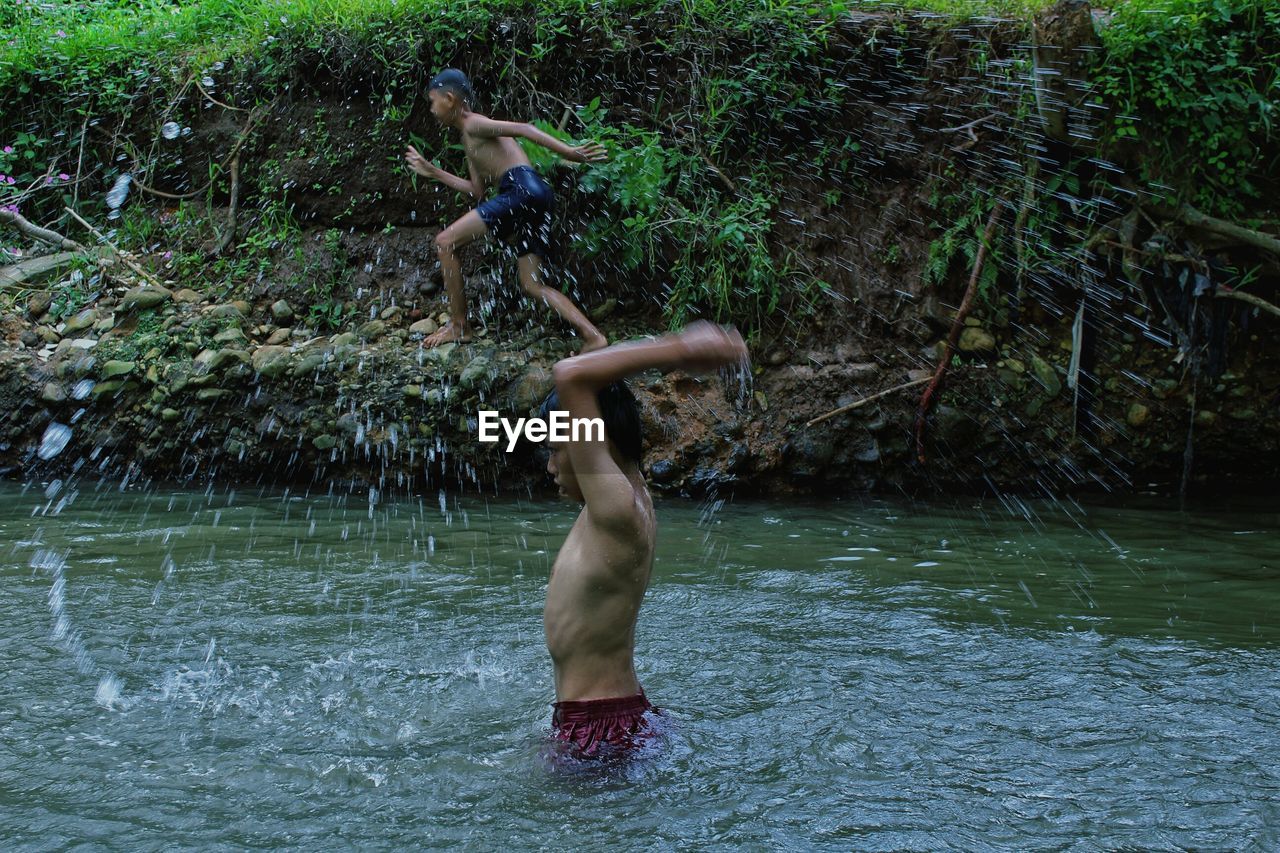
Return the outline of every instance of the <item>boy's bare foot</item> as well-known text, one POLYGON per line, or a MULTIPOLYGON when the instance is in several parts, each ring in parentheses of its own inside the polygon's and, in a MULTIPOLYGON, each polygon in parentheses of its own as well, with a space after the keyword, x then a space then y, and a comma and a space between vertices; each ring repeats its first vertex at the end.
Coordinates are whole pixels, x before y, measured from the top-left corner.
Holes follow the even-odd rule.
POLYGON ((584 343, 580 352, 586 353, 605 348, 608 346, 608 339, 602 334, 597 334, 596 336, 585 339, 584 343))
POLYGON ((449 322, 443 327, 425 338, 422 343, 422 347, 429 348, 436 347, 451 342, 471 342, 471 332, 465 327, 460 328, 449 322))

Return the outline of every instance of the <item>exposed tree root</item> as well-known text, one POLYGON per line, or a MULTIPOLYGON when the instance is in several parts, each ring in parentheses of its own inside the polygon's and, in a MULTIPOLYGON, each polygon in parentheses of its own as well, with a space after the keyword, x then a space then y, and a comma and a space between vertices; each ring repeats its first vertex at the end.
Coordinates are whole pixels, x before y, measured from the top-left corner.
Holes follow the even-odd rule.
POLYGON ((915 422, 915 432, 917 459, 923 465, 926 460, 924 445, 926 421, 941 383, 958 342, 965 320, 971 309, 988 249, 1005 205, 1005 196, 1000 196, 990 214, 976 256, 968 285, 954 320, 941 357, 933 375, 921 398, 915 422))
POLYGON ((209 254, 209 258, 216 257, 222 253, 233 240, 237 224, 237 218, 240 183, 239 169, 240 155, 238 150, 230 164, 231 185, 230 192, 230 204, 227 225, 217 244, 209 254))

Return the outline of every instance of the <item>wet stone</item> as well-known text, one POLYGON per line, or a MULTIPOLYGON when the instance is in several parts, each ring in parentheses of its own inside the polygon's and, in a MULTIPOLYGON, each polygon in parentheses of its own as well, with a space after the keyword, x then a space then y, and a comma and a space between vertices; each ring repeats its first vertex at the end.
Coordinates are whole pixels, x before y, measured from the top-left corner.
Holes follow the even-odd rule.
POLYGON ((280 300, 272 304, 271 309, 271 313, 273 318, 277 324, 284 324, 290 322, 294 316, 293 310, 287 301, 280 300))
POLYGON ((100 375, 105 379, 110 379, 119 376, 126 375, 133 372, 137 364, 132 361, 120 361, 112 360, 103 364, 100 375))
POLYGON ((222 331, 215 335, 211 340, 215 343, 223 345, 241 345, 246 344, 248 340, 244 333, 238 328, 233 327, 222 331))
POLYGON ((210 307, 206 311, 206 315, 213 319, 224 319, 243 320, 246 312, 242 312, 238 306, 230 303, 226 303, 210 307))
POLYGON ((431 318, 426 318, 413 323, 409 328, 410 336, 419 336, 424 337, 437 331, 439 327, 435 320, 431 318))
POLYGON ((453 342, 449 342, 436 347, 424 351, 424 359, 440 364, 445 364, 449 359, 452 354, 457 348, 457 344, 453 342))
POLYGON ((1210 428, 1216 426, 1219 421, 1219 417, 1215 412, 1208 410, 1198 410, 1195 416, 1195 426, 1202 428, 1210 428))
POLYGON ((201 388, 196 395, 196 399, 201 402, 214 401, 232 394, 233 392, 224 389, 214 388, 201 388))
POLYGON ((154 308, 167 302, 173 298, 172 292, 165 288, 153 285, 145 285, 128 290, 121 301, 121 310, 127 312, 137 310, 146 310, 154 308))
POLYGON ((332 337, 331 342, 335 347, 350 346, 354 346, 359 343, 360 338, 355 332, 345 332, 332 337))
POLYGON ((66 321, 63 330, 63 335, 68 335, 76 333, 92 327, 97 319, 97 313, 92 309, 85 309, 66 321))
POLYGON ((282 374, 289 369, 291 357, 291 351, 288 347, 273 345, 267 345, 258 348, 252 353, 251 362, 254 369, 260 374, 269 378, 273 378, 282 374))
POLYGON ((53 298, 52 294, 46 293, 38 293, 32 295, 29 299, 27 305, 27 312, 29 317, 33 319, 38 318, 47 312, 52 304, 53 298))
POLYGON ((318 352, 312 352, 301 359, 293 370, 293 377, 301 377, 312 373, 319 369, 321 369, 325 362, 324 355, 318 352))
POLYGON ((178 420, 180 414, 177 410, 170 408, 165 408, 161 410, 160 415, 161 419, 166 422, 172 422, 178 420))
POLYGON ((329 450, 336 446, 337 440, 332 434, 323 434, 314 438, 312 441, 313 446, 318 450, 329 450))
POLYGON ((382 337, 386 332, 386 322, 374 319, 362 324, 357 331, 359 338, 363 340, 376 340, 382 337))
POLYGON ((105 396, 114 396, 132 388, 135 383, 130 383, 125 380, 109 380, 111 381, 99 382, 93 387, 92 392, 93 397, 98 398, 105 396))
POLYGON ((1145 425, 1150 419, 1150 411, 1148 407, 1141 403, 1137 402, 1132 402, 1128 408, 1126 414, 1126 422, 1132 427, 1139 428, 1145 425))
POLYGON ((202 301, 203 297, 197 292, 188 288, 181 288, 173 294, 174 301, 180 303, 197 303, 202 301))
POLYGON ((360 424, 356 415, 352 413, 345 413, 337 419, 336 424, 337 429, 347 434, 352 435, 356 434, 359 430, 360 424))
POLYGON ((284 344, 290 337, 292 330, 288 328, 279 328, 270 333, 266 343, 273 346, 284 344))
POLYGON ((1060 393, 1062 385, 1056 369, 1038 356, 1032 356, 1031 363, 1032 372, 1050 399, 1055 398, 1060 393))
POLYGON ((964 329, 960 336, 958 347, 960 351, 972 354, 987 354, 996 352, 996 340, 990 333, 980 327, 970 326, 964 329))
POLYGON ((60 404, 66 400, 67 396, 61 385, 55 382, 48 382, 43 387, 41 394, 41 400, 46 403, 53 404, 60 404))
POLYGON ((512 391, 511 400, 514 409, 521 413, 540 405, 550 392, 553 385, 553 377, 551 371, 538 365, 529 368, 516 384, 512 391))
POLYGON ((459 378, 459 385, 464 388, 470 388, 487 379, 491 363, 490 359, 486 356, 481 355, 472 359, 463 370, 459 378))

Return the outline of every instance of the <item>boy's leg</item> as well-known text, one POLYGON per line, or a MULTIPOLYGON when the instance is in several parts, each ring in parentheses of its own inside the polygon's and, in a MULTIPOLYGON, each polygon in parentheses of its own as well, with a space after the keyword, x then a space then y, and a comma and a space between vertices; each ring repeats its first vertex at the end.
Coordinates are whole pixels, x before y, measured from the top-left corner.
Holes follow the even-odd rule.
POLYGON ((526 254, 519 257, 517 262, 521 284, 527 295, 550 306, 558 315, 572 326, 583 341, 582 353, 606 347, 608 343, 607 339, 591 322, 569 297, 557 290, 548 286, 543 282, 540 257, 535 254, 526 254))
POLYGON ((449 306, 450 322, 424 340, 423 346, 434 347, 450 341, 470 341, 470 332, 466 322, 466 306, 460 262, 457 253, 462 247, 487 233, 487 227, 476 211, 472 210, 436 235, 435 244, 442 271, 449 306))

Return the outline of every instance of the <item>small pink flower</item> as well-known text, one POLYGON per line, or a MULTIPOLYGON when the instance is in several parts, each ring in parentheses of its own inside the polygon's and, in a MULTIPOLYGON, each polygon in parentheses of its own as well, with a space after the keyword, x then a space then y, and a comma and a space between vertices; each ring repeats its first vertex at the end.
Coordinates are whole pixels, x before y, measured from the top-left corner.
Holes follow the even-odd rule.
POLYGON ((16 183, 15 178, 11 176, 8 176, 6 180, 7 184, 12 185, 16 183))
POLYGON ((11 146, 5 146, 2 150, 4 154, 10 154, 14 152, 14 148, 11 146))
POLYGON ((172 251, 167 251, 163 253, 162 258, 167 261, 172 258, 172 251))
POLYGON ((66 173, 59 173, 58 180, 65 181, 70 180, 70 175, 66 173))
POLYGON ((60 29, 56 31, 55 35, 60 38, 67 38, 67 33, 60 29))

